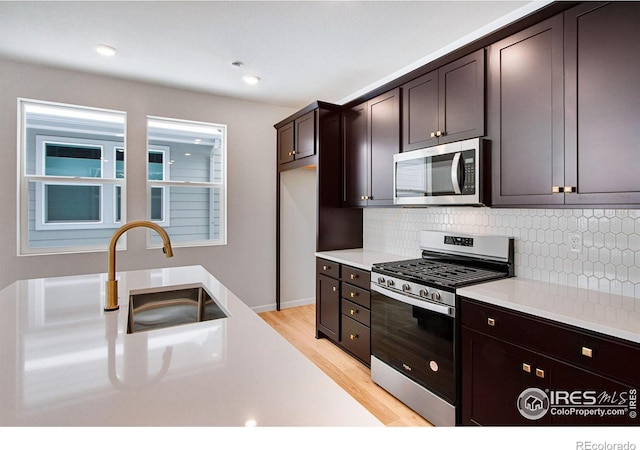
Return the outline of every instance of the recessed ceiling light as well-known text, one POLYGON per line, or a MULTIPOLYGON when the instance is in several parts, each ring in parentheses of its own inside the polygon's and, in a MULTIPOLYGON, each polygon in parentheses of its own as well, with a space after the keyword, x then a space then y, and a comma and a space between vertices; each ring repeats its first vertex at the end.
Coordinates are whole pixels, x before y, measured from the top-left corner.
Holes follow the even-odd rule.
POLYGON ((97 52, 101 55, 106 56, 113 56, 117 53, 117 49, 111 46, 102 44, 101 45, 97 45, 95 48, 97 52))
POLYGON ((253 75, 244 75, 242 78, 242 79, 246 84, 253 85, 257 84, 260 80, 261 79, 257 76, 253 75))

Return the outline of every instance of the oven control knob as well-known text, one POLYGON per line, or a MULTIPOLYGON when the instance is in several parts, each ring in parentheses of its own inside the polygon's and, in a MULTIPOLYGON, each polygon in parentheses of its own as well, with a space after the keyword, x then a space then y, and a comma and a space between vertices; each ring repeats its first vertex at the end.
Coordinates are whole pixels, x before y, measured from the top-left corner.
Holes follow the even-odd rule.
POLYGON ((427 289, 420 289, 419 294, 422 297, 427 298, 429 294, 427 289))
POLYGON ((391 279, 387 281, 387 286, 389 287, 393 287, 395 284, 394 280, 391 280, 391 279))
POLYGON ((436 300, 440 300, 441 296, 439 292, 435 291, 433 291, 431 295, 432 299, 436 300))
POLYGON ((385 278, 383 277, 378 277, 377 282, 378 280, 378 284, 384 285, 386 282, 385 278))
POLYGON ((407 283, 403 284, 402 288, 403 292, 409 292, 411 290, 411 286, 407 283))

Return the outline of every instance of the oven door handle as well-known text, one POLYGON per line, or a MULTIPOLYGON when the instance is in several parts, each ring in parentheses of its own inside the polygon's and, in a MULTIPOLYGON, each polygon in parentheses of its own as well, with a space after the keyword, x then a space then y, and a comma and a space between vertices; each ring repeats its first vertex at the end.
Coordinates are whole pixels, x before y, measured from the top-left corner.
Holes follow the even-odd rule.
POLYGON ((401 302, 437 313, 446 315, 452 317, 456 317, 452 307, 437 304, 424 300, 418 300, 411 297, 394 292, 381 287, 374 283, 371 283, 371 290, 401 302))

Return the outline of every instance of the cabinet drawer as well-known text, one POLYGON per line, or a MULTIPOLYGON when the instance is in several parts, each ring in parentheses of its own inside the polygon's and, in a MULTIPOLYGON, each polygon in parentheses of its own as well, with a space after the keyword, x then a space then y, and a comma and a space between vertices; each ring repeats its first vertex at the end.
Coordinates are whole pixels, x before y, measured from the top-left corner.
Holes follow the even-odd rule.
POLYGON ((370 328, 351 318, 343 314, 341 319, 342 325, 342 336, 341 343, 343 347, 367 364, 370 365, 370 328))
POLYGON ((317 258, 316 261, 316 273, 321 274, 335 278, 340 278, 340 264, 333 261, 317 258))
POLYGON ((366 308, 370 308, 370 291, 352 285, 343 281, 341 284, 342 299, 343 298, 350 301, 360 305, 366 308))
POLYGON ((345 299, 342 299, 341 308, 342 314, 346 316, 356 320, 366 326, 370 326, 370 313, 369 309, 364 308, 360 305, 351 302, 345 299))
POLYGON ((367 290, 370 288, 370 272, 352 267, 344 265, 343 264, 341 278, 342 280, 367 290))
POLYGON ((590 332, 563 326, 545 325, 544 330, 544 338, 536 342, 541 352, 594 372, 622 381, 627 382, 635 386, 640 386, 640 372, 631 368, 640 357, 640 346, 636 346, 604 336, 600 336, 590 332))
POLYGON ((531 343, 533 336, 539 332, 534 323, 507 311, 489 306, 481 305, 477 303, 463 300, 461 304, 461 323, 462 325, 487 334, 491 336, 522 344, 531 343))

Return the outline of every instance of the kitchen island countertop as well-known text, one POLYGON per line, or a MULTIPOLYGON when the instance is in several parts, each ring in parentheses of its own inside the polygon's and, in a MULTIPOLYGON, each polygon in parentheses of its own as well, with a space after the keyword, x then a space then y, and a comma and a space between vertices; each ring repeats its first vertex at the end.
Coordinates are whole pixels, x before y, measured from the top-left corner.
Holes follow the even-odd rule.
POLYGON ((0 373, 0 426, 375 426, 382 425, 378 420, 274 330, 253 311, 201 266, 118 272, 120 309, 112 312, 103 312, 106 274, 86 275, 18 281, 0 292, 0 359, 4 368, 0 373), (229 314, 227 318, 131 334, 126 333, 129 290, 186 284, 201 283, 229 314))

